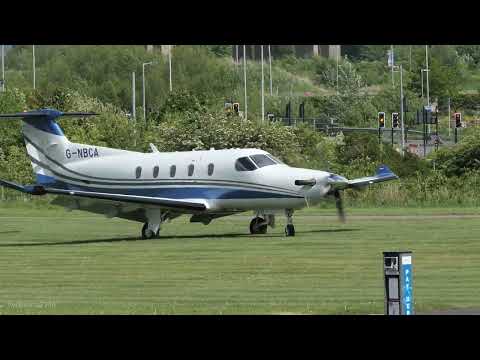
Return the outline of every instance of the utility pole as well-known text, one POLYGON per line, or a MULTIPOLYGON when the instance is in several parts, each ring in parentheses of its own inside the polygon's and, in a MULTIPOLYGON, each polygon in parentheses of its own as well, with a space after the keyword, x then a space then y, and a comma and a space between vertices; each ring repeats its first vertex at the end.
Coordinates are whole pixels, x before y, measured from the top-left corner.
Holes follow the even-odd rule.
POLYGON ((145 66, 148 65, 152 64, 153 62, 142 63, 142 88, 143 106, 143 118, 146 125, 146 112, 145 93, 145 66))
POLYGON ((248 111, 247 102, 247 85, 246 80, 247 82, 246 63, 246 45, 243 45, 243 54, 244 72, 244 92, 245 110, 245 120, 247 120, 248 116, 248 114, 247 109, 248 111))
MULTIPOLYGON (((428 55, 428 45, 425 45, 426 63, 426 81, 427 89, 426 87, 427 95, 427 106, 430 106, 429 89, 429 80, 428 55)), ((429 134, 431 130, 430 128, 430 124, 428 124, 428 130, 429 134)))
POLYGON ((136 93, 135 76, 135 72, 132 72, 132 119, 134 123, 134 126, 133 130, 134 134, 133 133, 134 141, 134 147, 136 147, 136 93))
POLYGON ((336 84, 337 96, 339 93, 339 55, 340 51, 337 51, 336 62, 336 84))
POLYGON ((168 52, 169 58, 169 80, 170 88, 170 92, 172 92, 172 71, 171 54, 171 45, 169 45, 169 54, 168 52))
POLYGON ((421 96, 423 101, 424 95, 424 90, 423 83, 424 85, 423 75, 424 69, 421 69, 421 96))
POLYGON ((235 45, 236 53, 236 65, 238 65, 239 61, 238 46, 239 45, 235 45))
POLYGON ((391 58, 392 74, 392 87, 394 87, 394 48, 392 44, 391 47, 391 58))
POLYGON ((36 87, 36 77, 35 60, 35 45, 32 45, 32 51, 33 71, 33 89, 37 88, 36 87))
POLYGON ((273 89, 272 76, 272 66, 271 49, 269 44, 268 46, 269 62, 269 66, 270 84, 270 94, 272 97, 273 93, 273 89))
POLYGON ((261 46, 261 99, 262 117, 262 123, 264 120, 265 109, 264 106, 264 60, 263 45, 259 45, 261 46))
MULTIPOLYGON (((4 65, 5 49, 5 45, 2 45, 1 48, 1 52, 2 70, 2 92, 6 91, 5 90, 5 72, 4 65)), ((2 188, 3 190, 3 187, 2 188)))
POLYGON ((401 136, 402 140, 401 142, 402 152, 402 156, 404 156, 405 148, 405 142, 404 121, 404 110, 403 103, 404 105, 403 85, 403 66, 404 65, 400 64, 400 98, 401 102, 400 106, 401 112, 401 136))
POLYGON ((410 45, 409 48, 409 71, 413 70, 412 69, 412 45, 410 45))
POLYGON ((132 72, 132 118, 135 122, 136 120, 136 105, 135 80, 135 72, 132 72))
POLYGON ((450 138, 451 134, 451 100, 449 96, 448 101, 448 135, 450 138))

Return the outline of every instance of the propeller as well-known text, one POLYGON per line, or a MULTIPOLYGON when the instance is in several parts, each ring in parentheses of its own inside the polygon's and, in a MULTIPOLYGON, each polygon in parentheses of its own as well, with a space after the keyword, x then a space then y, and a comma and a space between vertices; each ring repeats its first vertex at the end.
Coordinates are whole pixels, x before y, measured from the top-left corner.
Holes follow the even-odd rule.
POLYGON ((334 190, 333 194, 335 198, 337 213, 341 222, 344 223, 346 222, 346 218, 343 206, 343 201, 339 190, 337 189, 335 190, 334 190))

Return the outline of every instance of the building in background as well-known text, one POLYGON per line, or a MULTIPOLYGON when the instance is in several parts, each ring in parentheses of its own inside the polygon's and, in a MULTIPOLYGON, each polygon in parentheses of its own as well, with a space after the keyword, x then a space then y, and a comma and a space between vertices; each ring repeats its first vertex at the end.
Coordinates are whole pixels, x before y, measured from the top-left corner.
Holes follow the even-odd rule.
MULTIPOLYGON (((341 57, 341 45, 270 45, 272 56, 275 58, 281 57, 289 54, 294 55, 297 57, 302 57, 306 58, 314 56, 320 56, 335 59, 338 53, 341 57)), ((261 56, 261 45, 246 45, 246 56, 248 59, 259 60, 261 56)), ((243 45, 232 45, 232 56, 235 60, 237 56, 238 51, 238 59, 243 59, 243 45)))
MULTIPOLYGON (((338 53, 341 57, 341 45, 270 45, 272 56, 275 58, 281 57, 289 54, 306 58, 314 56, 320 56, 335 59, 338 53)), ((248 59, 260 60, 261 56, 261 45, 246 45, 246 55, 248 59)), ((168 55, 169 45, 145 45, 147 51, 160 50, 163 55, 168 55)), ((237 59, 237 50, 238 52, 238 59, 243 59, 243 45, 232 45, 232 55, 233 59, 237 59)))

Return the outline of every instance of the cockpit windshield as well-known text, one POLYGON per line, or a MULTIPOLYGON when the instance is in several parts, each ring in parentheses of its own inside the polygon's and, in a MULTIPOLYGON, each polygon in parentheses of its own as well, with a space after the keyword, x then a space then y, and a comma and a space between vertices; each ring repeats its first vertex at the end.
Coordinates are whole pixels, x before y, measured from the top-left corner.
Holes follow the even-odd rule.
POLYGON ((236 164, 235 162, 235 167, 237 171, 252 171, 266 166, 279 164, 283 164, 283 162, 269 154, 256 154, 248 157, 244 157, 237 159, 236 164))
POLYGON ((267 156, 263 154, 260 154, 256 155, 251 155, 250 157, 255 163, 259 168, 261 168, 265 166, 274 165, 276 164, 276 162, 267 156))
POLYGON ((236 160, 235 166, 236 170, 241 171, 251 171, 256 169, 257 168, 253 162, 249 157, 243 157, 236 160))
POLYGON ((283 162, 279 159, 270 154, 267 154, 268 158, 269 157, 277 163, 280 164, 284 164, 284 162, 283 162))

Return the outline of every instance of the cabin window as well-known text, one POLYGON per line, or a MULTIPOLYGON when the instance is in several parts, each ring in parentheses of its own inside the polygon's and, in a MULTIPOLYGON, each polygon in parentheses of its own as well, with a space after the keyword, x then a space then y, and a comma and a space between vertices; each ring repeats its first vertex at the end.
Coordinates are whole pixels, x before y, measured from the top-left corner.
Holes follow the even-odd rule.
POLYGON ((194 172, 194 165, 192 164, 191 163, 188 167, 188 176, 192 176, 194 172))
POLYGON ((142 168, 139 166, 136 168, 135 174, 137 179, 141 177, 142 168))
POLYGON ((208 166, 208 175, 211 176, 213 174, 214 170, 214 165, 215 164, 211 163, 208 166))
POLYGON ((174 165, 173 164, 170 168, 170 177, 174 177, 176 173, 176 166, 174 165))
POLYGON ((257 155, 253 155, 249 157, 254 161, 256 165, 260 168, 265 166, 274 165, 276 164, 272 159, 265 155, 261 154, 257 155))
POLYGON ((256 169, 256 167, 252 160, 250 158, 246 157, 238 158, 235 164, 235 167, 237 171, 251 171, 256 169))
POLYGON ((155 166, 153 169, 153 177, 156 178, 158 177, 159 171, 159 166, 155 166))

